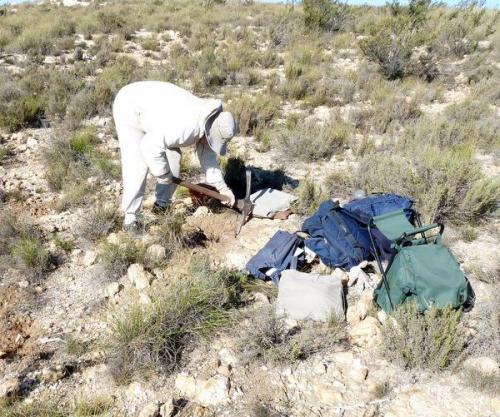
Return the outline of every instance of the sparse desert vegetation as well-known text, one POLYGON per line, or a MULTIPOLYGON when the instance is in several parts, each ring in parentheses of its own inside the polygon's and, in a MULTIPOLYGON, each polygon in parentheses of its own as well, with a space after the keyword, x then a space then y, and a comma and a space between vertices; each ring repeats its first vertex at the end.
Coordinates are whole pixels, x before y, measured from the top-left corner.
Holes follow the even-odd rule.
MULTIPOLYGON (((424 0, 411 0, 408 5, 395 2, 382 7, 356 6, 333 0, 305 0, 284 5, 234 0, 112 0, 67 6, 54 2, 0 6, 0 335, 0 417, 231 415, 282 416, 336 415, 339 409, 346 416, 494 415, 499 412, 499 306, 496 298, 499 282, 498 234, 500 107, 500 35, 498 10, 485 8, 481 2, 469 0, 452 7, 424 0), (274 313, 275 286, 249 278, 242 268, 279 228, 293 232, 327 199, 349 200, 358 188, 370 193, 389 192, 410 196, 425 222, 445 221, 445 242, 457 257, 476 293, 476 304, 470 312, 432 309, 421 315, 411 303, 387 317, 370 304, 372 289, 359 280, 352 286, 345 273, 314 264, 318 272, 338 274, 348 283, 346 322, 316 323, 289 320, 274 313), (289 220, 251 219, 236 240, 237 214, 218 206, 192 207, 187 191, 180 188, 165 214, 152 215, 152 199, 146 199, 141 220, 145 238, 137 240, 120 231, 121 163, 112 113, 114 95, 125 85, 136 80, 169 80, 203 97, 220 98, 238 121, 239 132, 221 163, 227 183, 241 199, 246 167, 252 169, 252 192, 268 186, 290 192, 298 198, 289 220)), ((196 159, 184 152, 181 175, 197 183, 204 180, 196 159)), ((371 280, 381 279, 375 264, 366 267, 371 280)), ((148 194, 155 185, 148 179, 148 194)))

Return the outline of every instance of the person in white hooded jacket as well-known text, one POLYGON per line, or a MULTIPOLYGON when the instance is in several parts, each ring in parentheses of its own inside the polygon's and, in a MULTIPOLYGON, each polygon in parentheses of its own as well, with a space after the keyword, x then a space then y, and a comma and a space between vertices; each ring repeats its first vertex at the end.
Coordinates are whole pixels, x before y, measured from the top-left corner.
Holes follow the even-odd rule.
POLYGON ((180 177, 181 147, 194 146, 202 167, 206 173, 206 182, 231 200, 227 204, 234 205, 234 195, 225 182, 217 160, 217 155, 225 155, 227 144, 236 133, 236 124, 231 113, 223 111, 222 101, 215 99, 202 99, 179 87, 167 82, 143 81, 127 85, 118 92, 113 105, 113 115, 118 136, 121 153, 123 187, 122 208, 124 215, 124 230, 139 231, 137 216, 143 201, 148 170, 157 180, 155 210, 164 211, 168 206, 177 186, 172 181, 172 177, 180 177))

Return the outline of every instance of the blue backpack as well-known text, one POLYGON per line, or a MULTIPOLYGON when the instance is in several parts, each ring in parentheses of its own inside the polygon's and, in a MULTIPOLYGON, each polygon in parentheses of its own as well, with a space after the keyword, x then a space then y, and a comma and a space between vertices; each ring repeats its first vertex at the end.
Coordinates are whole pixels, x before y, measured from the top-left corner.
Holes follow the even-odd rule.
POLYGON ((250 259, 245 268, 250 274, 256 278, 264 280, 269 277, 276 285, 278 285, 281 274, 285 269, 297 269, 304 265, 305 261, 305 256, 303 252, 296 256, 297 248, 303 248, 303 239, 295 234, 290 233, 283 231, 278 231, 260 251, 250 259))
POLYGON ((305 246, 317 254, 323 263, 331 267, 340 268, 347 270, 357 265, 363 261, 372 259, 370 248, 370 239, 368 234, 367 227, 348 211, 341 207, 337 201, 330 200, 321 204, 317 212, 303 223, 302 230, 311 236, 305 240, 305 246))
MULTIPOLYGON (((403 209, 406 216, 411 223, 415 222, 414 216, 415 212, 412 208, 413 202, 410 198, 388 193, 390 194, 375 194, 358 200, 354 200, 343 206, 362 223, 368 227, 373 217, 403 209)), ((393 251, 391 247, 391 242, 379 231, 376 229, 371 232, 379 250, 380 260, 388 260, 392 257, 393 251)))
POLYGON ((343 207, 357 217, 360 221, 366 225, 368 225, 373 217, 403 209, 410 223, 413 219, 413 209, 412 211, 413 202, 410 198, 401 196, 394 194, 375 194, 358 200, 353 200, 343 207))

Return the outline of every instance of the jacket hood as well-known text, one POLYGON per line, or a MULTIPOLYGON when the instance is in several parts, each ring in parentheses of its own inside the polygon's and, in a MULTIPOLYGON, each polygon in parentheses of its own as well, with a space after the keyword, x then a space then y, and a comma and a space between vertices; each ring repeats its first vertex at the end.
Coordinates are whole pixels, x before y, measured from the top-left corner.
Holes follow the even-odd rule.
POLYGON ((204 132, 205 136, 208 137, 209 135, 209 122, 212 117, 223 110, 222 101, 218 99, 205 99, 200 111, 200 132, 204 132))

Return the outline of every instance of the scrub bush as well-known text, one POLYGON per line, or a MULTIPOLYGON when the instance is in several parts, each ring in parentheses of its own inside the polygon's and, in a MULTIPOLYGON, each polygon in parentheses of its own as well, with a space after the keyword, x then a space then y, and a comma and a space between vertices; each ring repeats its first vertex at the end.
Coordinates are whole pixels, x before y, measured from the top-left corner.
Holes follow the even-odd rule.
POLYGON ((48 401, 41 401, 39 400, 33 403, 19 402, 15 402, 2 406, 0 403, 0 417, 69 417, 70 413, 59 405, 48 401))
POLYGON ((74 407, 73 412, 75 417, 83 417, 104 416, 108 415, 112 407, 112 400, 102 397, 97 397, 93 398, 83 399, 77 401, 74 407))
POLYGON ((347 22, 350 16, 350 10, 346 4, 337 0, 303 0, 304 20, 305 27, 311 30, 323 30, 333 32, 343 29, 347 22))
POLYGON ((284 317, 277 316, 273 308, 268 308, 261 313, 258 319, 252 320, 250 326, 243 330, 239 343, 239 348, 242 357, 246 363, 251 363, 256 361, 274 364, 294 363, 298 360, 304 360, 319 352, 331 349, 334 346, 339 344, 346 339, 345 325, 334 320, 327 324, 302 322, 299 328, 288 329, 284 317))
POLYGON ((78 226, 78 233, 84 240, 95 241, 103 237, 107 236, 116 225, 116 213, 113 207, 109 206, 97 206, 87 213, 78 226))
POLYGON ((239 134, 244 135, 252 135, 260 131, 267 126, 269 126, 273 119, 279 115, 279 109, 280 103, 279 98, 267 95, 260 95, 252 97, 243 95, 230 101, 229 109, 233 114, 238 124, 239 134))
POLYGON ((193 265, 190 275, 171 283, 161 294, 157 294, 149 307, 143 308, 136 304, 111 312, 109 321, 110 333, 106 346, 110 359, 111 368, 118 382, 128 382, 132 377, 160 369, 166 372, 173 372, 180 364, 185 348, 201 337, 209 336, 216 330, 226 326, 233 322, 232 309, 240 305, 243 289, 241 283, 242 278, 239 274, 226 270, 214 271, 209 269, 206 263, 197 261, 193 265))
POLYGON ((0 212, 0 271, 3 264, 17 267, 21 271, 29 277, 38 279, 48 272, 52 264, 52 258, 45 244, 41 231, 27 218, 19 216, 15 216, 12 212, 3 208, 0 212))
POLYGON ((69 136, 65 133, 57 133, 57 135, 43 151, 43 157, 45 168, 45 177, 51 190, 62 192, 67 195, 59 205, 59 210, 64 210, 72 206, 78 205, 88 200, 87 196, 92 188, 86 181, 91 175, 107 178, 116 178, 119 174, 119 168, 111 161, 111 157, 104 151, 97 149, 99 141, 97 138, 95 128, 88 127, 75 132, 69 136))
POLYGON ((39 277, 49 270, 51 263, 51 256, 38 236, 23 236, 11 247, 11 254, 14 260, 17 261, 21 268, 37 277, 39 277))
POLYGON ((298 122, 298 120, 290 126, 286 126, 276 132, 276 141, 281 150, 287 157, 299 159, 305 161, 314 161, 322 159, 328 159, 337 153, 344 149, 349 140, 350 130, 346 124, 340 121, 332 121, 322 124, 315 120, 307 120, 298 122))
POLYGON ((298 198, 297 202, 295 206, 295 210, 299 213, 305 215, 312 215, 318 208, 320 204, 324 201, 330 197, 324 193, 319 185, 316 184, 313 179, 307 177, 300 182, 297 190, 298 198))
POLYGON ((479 220, 492 210, 492 199, 498 192, 498 186, 497 181, 490 179, 483 179, 480 167, 473 158, 473 151, 469 148, 458 148, 451 150, 444 150, 433 146, 421 148, 419 154, 414 153, 415 148, 407 149, 408 154, 400 153, 391 155, 368 153, 361 160, 356 175, 356 186, 364 189, 368 192, 391 192, 412 197, 416 201, 418 210, 422 212, 428 221, 449 220, 459 222, 474 219, 479 220))
POLYGON ((414 303, 407 303, 400 307, 392 314, 392 318, 386 321, 382 329, 382 350, 384 357, 406 368, 423 368, 435 371, 445 369, 451 365, 459 358, 465 347, 466 339, 466 331, 461 321, 462 311, 449 308, 441 310, 430 308, 423 314, 418 311, 418 305, 414 303))
POLYGON ((400 126, 418 119, 421 114, 418 101, 414 98, 409 99, 403 96, 397 96, 393 94, 385 94, 385 89, 382 89, 382 94, 372 93, 374 106, 371 110, 370 123, 378 133, 386 133, 391 126, 400 126))
POLYGON ((419 75, 430 81, 437 75, 437 68, 432 55, 428 50, 419 55, 418 59, 412 59, 414 49, 418 47, 424 47, 433 40, 433 32, 429 26, 429 13, 431 6, 431 2, 427 0, 411 0, 407 6, 401 6, 395 2, 392 15, 375 24, 370 26, 370 35, 360 42, 361 51, 370 60, 377 63, 381 72, 387 79, 392 80, 404 77, 408 75, 419 75))
POLYGON ((99 252, 100 264, 103 269, 103 273, 111 280, 120 278, 122 276, 126 273, 129 266, 136 263, 144 264, 145 260, 146 248, 142 243, 135 240, 131 237, 127 237, 122 238, 119 243, 112 243, 105 241, 102 245, 99 252))
POLYGON ((432 117, 426 116, 407 128, 403 136, 403 144, 406 146, 418 146, 418 144, 429 143, 437 146, 443 149, 452 149, 456 147, 471 144, 481 149, 489 149, 497 143, 500 132, 500 122, 493 111, 488 104, 480 101, 466 101, 462 103, 452 105, 446 108, 444 114, 432 117))
POLYGON ((458 5, 458 9, 450 13, 443 16, 444 23, 440 29, 437 42, 443 52, 453 55, 460 58, 466 54, 470 54, 476 48, 477 42, 472 38, 474 30, 481 24, 485 14, 485 9, 479 0, 467 0, 458 5))
POLYGON ((9 132, 14 132, 27 127, 39 127, 44 111, 44 106, 40 97, 35 93, 25 89, 13 81, 7 81, 0 85, 0 128, 4 129, 9 132))

